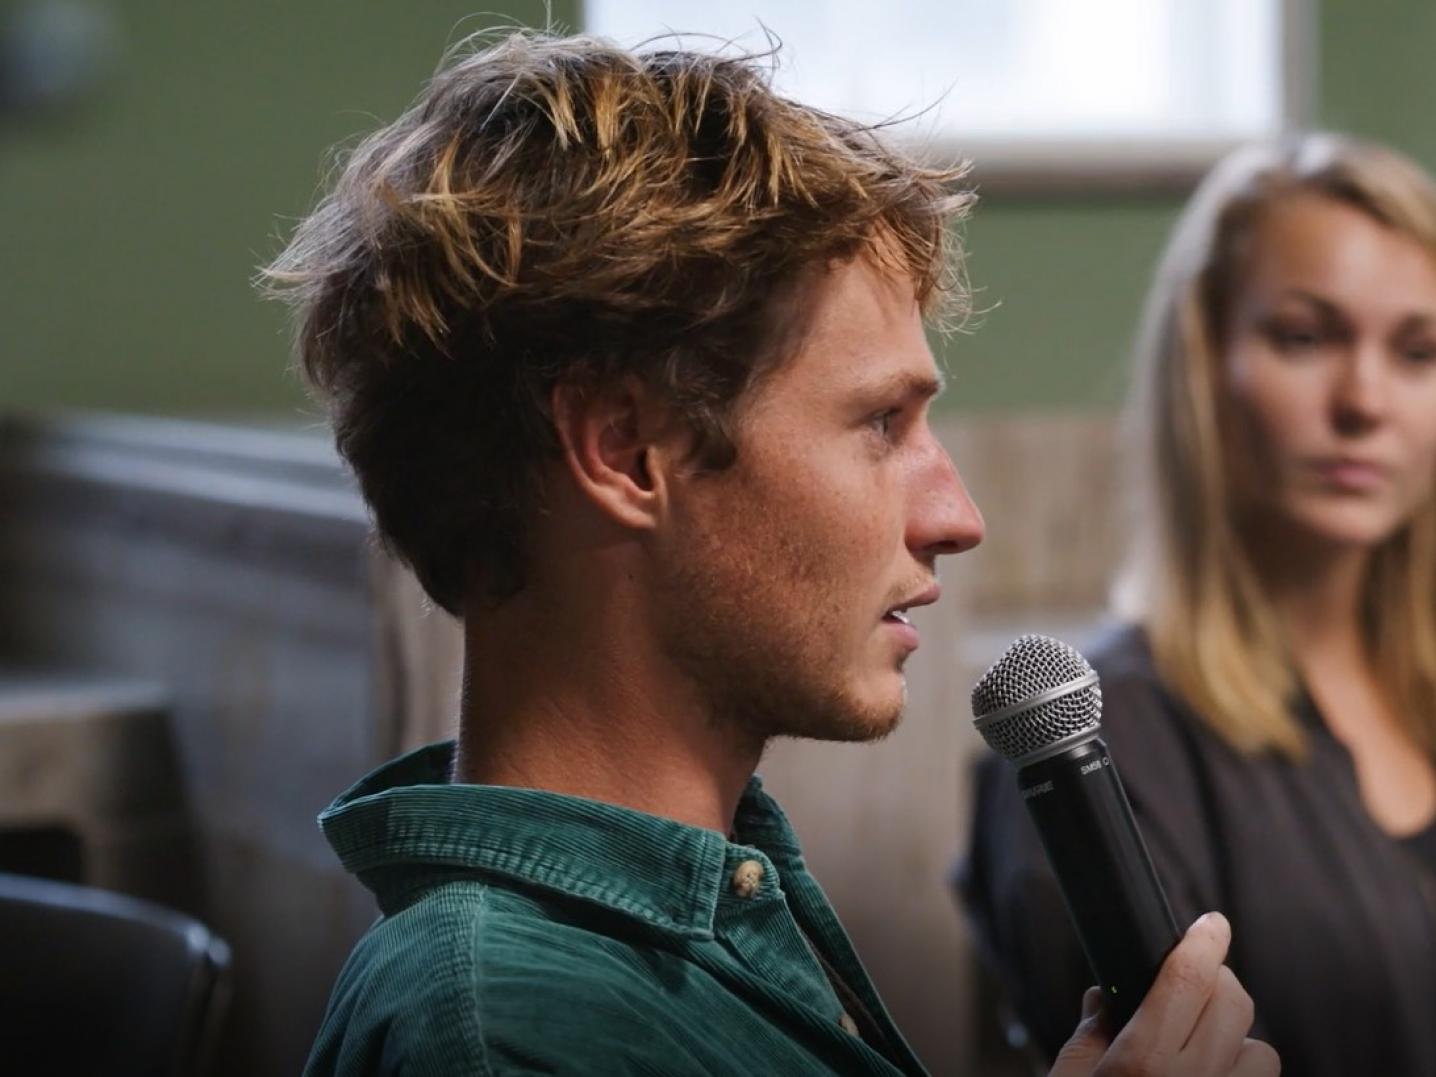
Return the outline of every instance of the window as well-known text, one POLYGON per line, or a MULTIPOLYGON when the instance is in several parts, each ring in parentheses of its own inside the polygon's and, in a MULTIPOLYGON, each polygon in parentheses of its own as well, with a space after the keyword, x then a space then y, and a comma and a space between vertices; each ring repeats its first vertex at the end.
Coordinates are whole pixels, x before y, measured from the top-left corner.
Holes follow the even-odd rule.
POLYGON ((868 0, 761 0, 715 3, 710 0, 585 0, 585 28, 629 45, 672 31, 688 47, 715 48, 730 38, 739 49, 764 50, 766 27, 782 41, 776 83, 801 101, 862 120, 915 117, 896 131, 944 156, 974 158, 984 182, 1109 181, 1126 184, 1190 178, 1237 141, 1272 135, 1305 118, 1308 72, 1305 0, 908 0, 876 4, 868 0))

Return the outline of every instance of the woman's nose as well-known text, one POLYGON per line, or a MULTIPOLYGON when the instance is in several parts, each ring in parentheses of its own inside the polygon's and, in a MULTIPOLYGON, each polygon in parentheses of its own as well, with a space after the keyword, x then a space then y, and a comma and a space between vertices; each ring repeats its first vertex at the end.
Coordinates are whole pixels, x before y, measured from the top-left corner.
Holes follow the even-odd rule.
POLYGON ((1336 369, 1330 396, 1332 420, 1339 431, 1348 434, 1359 434, 1379 424, 1384 418, 1390 405, 1391 383, 1391 364, 1383 349, 1372 344, 1355 349, 1343 359, 1336 369))

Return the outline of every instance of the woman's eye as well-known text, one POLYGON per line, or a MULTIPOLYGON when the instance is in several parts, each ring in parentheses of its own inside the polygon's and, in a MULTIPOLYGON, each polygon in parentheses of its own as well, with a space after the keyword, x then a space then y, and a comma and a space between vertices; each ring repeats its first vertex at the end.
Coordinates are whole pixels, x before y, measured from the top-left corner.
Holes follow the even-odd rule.
POLYGON ((1318 330, 1308 327, 1275 325, 1268 328, 1268 336, 1272 343, 1281 352, 1300 352, 1314 349, 1322 343, 1322 335, 1318 330))
POLYGON ((1404 346, 1401 350, 1401 356, 1405 361, 1417 365, 1424 365, 1436 362, 1436 343, 1423 341, 1404 346))

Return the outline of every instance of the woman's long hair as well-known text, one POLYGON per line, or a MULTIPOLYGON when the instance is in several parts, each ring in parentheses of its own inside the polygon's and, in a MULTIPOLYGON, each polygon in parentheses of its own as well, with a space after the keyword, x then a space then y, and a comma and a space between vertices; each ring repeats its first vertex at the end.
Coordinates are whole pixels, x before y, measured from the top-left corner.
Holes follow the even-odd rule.
MULTIPOLYGON (((1224 739, 1243 753, 1273 751, 1299 759, 1306 744, 1293 708, 1300 686, 1293 655, 1239 529, 1220 387, 1229 312, 1261 214, 1273 201, 1312 193, 1350 205, 1436 254, 1436 185, 1417 165, 1388 149, 1333 135, 1308 135, 1291 141, 1242 149, 1222 161, 1199 186, 1172 233, 1147 300, 1135 357, 1135 376, 1125 422, 1128 458, 1134 464, 1134 542, 1115 594, 1119 610, 1145 624, 1159 675, 1224 739)), ((1362 630, 1379 682, 1389 690, 1397 715, 1423 750, 1436 756, 1436 494, 1436 489, 1413 518, 1375 552, 1365 584, 1362 630)))

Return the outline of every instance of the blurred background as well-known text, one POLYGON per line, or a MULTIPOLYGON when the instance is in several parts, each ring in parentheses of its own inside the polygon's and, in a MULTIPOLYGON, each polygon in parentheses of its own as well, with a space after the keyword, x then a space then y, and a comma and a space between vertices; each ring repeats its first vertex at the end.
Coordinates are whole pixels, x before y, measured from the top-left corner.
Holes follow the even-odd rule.
POLYGON ((336 145, 349 144, 408 104, 448 44, 496 23, 594 30, 629 44, 671 30, 699 49, 731 36, 753 50, 781 38, 779 83, 799 98, 865 118, 914 117, 893 132, 927 154, 972 160, 981 202, 963 237, 980 313, 966 332, 938 341, 952 383, 941 403, 942 433, 989 520, 989 542, 953 566, 914 680, 908 728, 879 748, 779 745, 764 766, 900 1022, 935 1073, 1020 1073, 998 1038, 984 984, 944 880, 965 841, 968 767, 977 749, 964 704, 971 681, 1017 630, 1081 635, 1101 619, 1116 538, 1110 433, 1142 294, 1160 243, 1194 180, 1231 144, 1289 129, 1328 127, 1382 139, 1436 168, 1431 71, 1436 8, 1425 0, 955 0, 936 3, 507 2, 399 4, 0 0, 0 669, 0 867, 138 894, 191 914, 226 938, 233 952, 216 1065, 224 1074, 297 1072, 343 955, 374 914, 366 894, 338 870, 312 820, 333 795, 387 755, 451 729, 457 646, 452 624, 425 609, 411 581, 369 544, 364 514, 290 368, 283 310, 256 298, 251 277, 315 200, 336 145))

